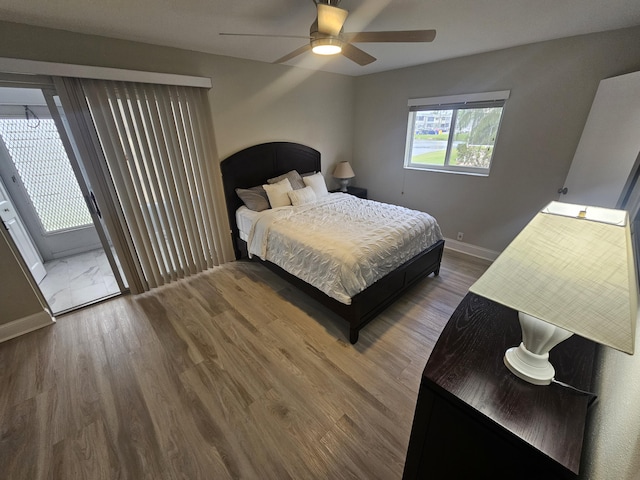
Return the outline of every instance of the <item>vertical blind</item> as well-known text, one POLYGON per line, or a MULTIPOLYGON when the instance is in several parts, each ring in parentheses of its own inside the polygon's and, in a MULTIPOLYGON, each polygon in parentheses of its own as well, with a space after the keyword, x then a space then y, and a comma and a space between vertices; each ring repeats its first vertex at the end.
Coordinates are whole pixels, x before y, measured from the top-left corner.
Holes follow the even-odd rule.
POLYGON ((80 80, 82 85, 122 211, 147 288, 154 288, 177 279, 194 274, 233 259, 233 254, 218 159, 212 140, 213 128, 207 107, 206 92, 200 88, 95 80, 80 80))

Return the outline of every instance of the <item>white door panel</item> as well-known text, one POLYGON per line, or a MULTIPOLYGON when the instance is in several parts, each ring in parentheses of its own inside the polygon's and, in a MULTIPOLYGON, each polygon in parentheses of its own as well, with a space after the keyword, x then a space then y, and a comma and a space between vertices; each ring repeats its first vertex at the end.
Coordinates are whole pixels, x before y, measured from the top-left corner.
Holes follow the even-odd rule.
POLYGON ((0 179, 0 217, 12 238, 37 283, 40 283, 45 276, 46 272, 39 254, 15 209, 11 203, 3 183, 0 179))
POLYGON ((561 201, 572 203, 616 208, 624 188, 640 151, 640 71, 603 80, 600 83, 565 183, 567 194, 560 197, 561 201))

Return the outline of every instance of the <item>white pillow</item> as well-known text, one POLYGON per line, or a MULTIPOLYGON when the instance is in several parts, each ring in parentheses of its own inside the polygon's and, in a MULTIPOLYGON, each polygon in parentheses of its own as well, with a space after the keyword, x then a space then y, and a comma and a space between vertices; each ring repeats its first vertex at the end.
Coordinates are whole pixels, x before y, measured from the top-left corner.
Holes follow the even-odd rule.
POLYGON ((301 205, 315 201, 317 197, 315 192, 312 187, 308 186, 301 189, 289 191, 288 195, 291 201, 291 203, 295 206, 301 205))
POLYGON ((286 178, 274 184, 264 184, 263 187, 267 194, 271 207, 274 208, 291 205, 291 202, 287 192, 293 191, 290 181, 286 178))
POLYGON ((315 193, 317 198, 321 198, 328 195, 328 191, 326 185, 325 180, 321 172, 319 172, 313 175, 303 177, 303 180, 306 185, 312 187, 315 193))

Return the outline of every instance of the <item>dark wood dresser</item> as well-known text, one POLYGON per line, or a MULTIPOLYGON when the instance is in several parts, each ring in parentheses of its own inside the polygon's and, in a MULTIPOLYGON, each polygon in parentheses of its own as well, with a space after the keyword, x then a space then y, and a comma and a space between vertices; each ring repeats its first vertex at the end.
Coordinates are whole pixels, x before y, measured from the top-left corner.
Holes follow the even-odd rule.
MULTIPOLYGON (((590 397, 559 385, 534 386, 516 377, 504 366, 503 357, 505 350, 520 343, 521 333, 516 311, 469 293, 459 305, 443 331, 423 372, 404 471, 403 479, 538 479, 575 478, 579 470, 582 447, 590 397)), ((550 356, 556 371, 556 379, 590 392, 596 344, 575 335, 553 349, 550 356)))

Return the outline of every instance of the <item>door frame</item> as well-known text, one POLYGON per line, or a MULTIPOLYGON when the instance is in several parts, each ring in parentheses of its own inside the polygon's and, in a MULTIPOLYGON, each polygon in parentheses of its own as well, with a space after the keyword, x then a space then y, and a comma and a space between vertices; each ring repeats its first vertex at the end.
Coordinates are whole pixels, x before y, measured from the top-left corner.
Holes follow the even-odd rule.
POLYGON ((15 245, 20 252, 28 269, 34 278, 34 280, 38 285, 43 280, 47 273, 45 268, 43 259, 29 231, 25 226, 23 220, 15 206, 13 200, 9 194, 4 181, 0 177, 0 208, 4 211, 0 211, 0 217, 5 228, 13 239, 15 245))
POLYGON ((127 290, 121 275, 120 269, 114 257, 106 230, 107 228, 103 221, 103 217, 94 193, 90 186, 90 182, 84 168, 79 160, 80 154, 76 155, 76 149, 70 139, 72 133, 70 125, 61 116, 58 107, 64 109, 63 105, 58 106, 55 101, 54 96, 61 97, 55 88, 50 89, 41 89, 44 96, 51 115, 56 125, 81 191, 83 195, 98 235, 121 293, 127 290))
MULTIPOLYGON (((115 259, 109 243, 106 228, 97 214, 97 205, 90 201, 91 193, 87 176, 83 174, 83 169, 80 159, 81 155, 76 156, 74 145, 78 145, 79 141, 74 138, 74 142, 72 142, 69 135, 74 131, 66 128, 54 99, 58 95, 63 103, 62 96, 57 89, 59 82, 55 82, 55 78, 41 75, 25 75, 0 72, 0 87, 27 88, 40 89, 45 98, 49 111, 58 131, 78 184, 87 204, 95 228, 121 293, 126 293, 130 290, 125 286, 122 278, 121 271, 115 259)), ((51 310, 46 299, 32 276, 28 274, 29 280, 36 291, 41 302, 51 310)), ((19 254, 23 270, 26 264, 12 238, 8 235, 2 235, 7 238, 15 252, 19 254)), ((81 150, 80 145, 77 150, 81 150)))
MULTIPOLYGON (((51 232, 47 231, 31 197, 31 192, 27 190, 13 157, 8 148, 10 141, 5 138, 0 144, 0 175, 4 180, 5 185, 15 207, 20 213, 23 223, 28 229, 41 255, 45 261, 49 261, 75 254, 84 251, 86 247, 99 248, 101 244, 100 239, 92 220, 87 224, 51 232)), ((31 90, 36 91, 40 98, 37 105, 29 105, 30 109, 37 114, 38 122, 47 122, 50 129, 52 123, 57 126, 48 106, 42 88, 29 88, 21 87, 20 91, 31 90)), ((0 121, 13 120, 24 121, 24 112, 20 112, 24 107, 15 108, 3 105, 0 108, 0 121)), ((28 145, 38 148, 39 141, 34 138, 28 145)), ((64 151, 67 158, 67 168, 72 167, 72 163, 64 151)), ((0 84, 0 92, 4 93, 5 86, 0 84)), ((58 137, 63 140, 58 131, 58 137)), ((75 173, 68 173, 75 177, 75 173)), ((77 186, 77 179, 73 178, 77 186)))

